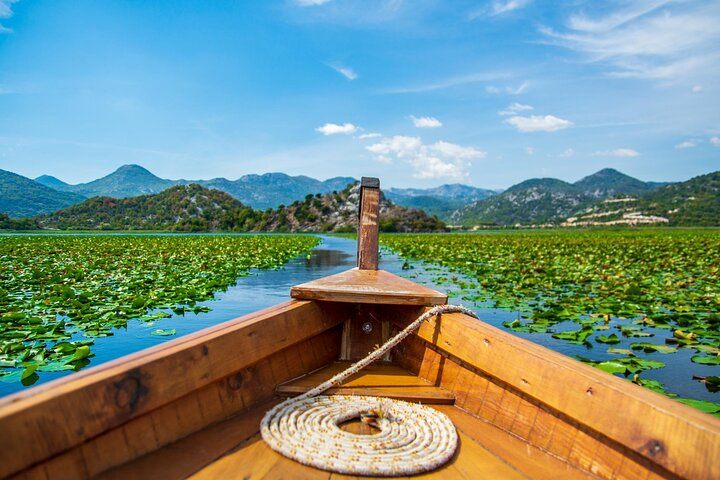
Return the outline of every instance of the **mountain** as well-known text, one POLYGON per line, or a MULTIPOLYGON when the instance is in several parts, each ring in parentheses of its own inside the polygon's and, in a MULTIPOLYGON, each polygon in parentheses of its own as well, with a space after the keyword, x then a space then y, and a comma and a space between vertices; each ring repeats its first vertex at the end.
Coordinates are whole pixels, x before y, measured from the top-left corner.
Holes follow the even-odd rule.
POLYGON ((37 181, 56 190, 73 192, 88 198, 98 196, 104 196, 116 198, 124 198, 159 193, 171 186, 181 184, 185 185, 198 184, 208 188, 220 190, 228 193, 246 205, 259 209, 275 208, 282 204, 287 204, 303 198, 306 194, 325 193, 342 190, 356 180, 351 177, 337 177, 322 181, 305 176, 290 176, 283 173, 268 173, 261 175, 245 175, 234 181, 223 178, 216 178, 209 180, 169 180, 158 177, 140 165, 124 165, 105 177, 86 183, 71 185, 49 175, 38 177, 37 181))
POLYGON ((61 188, 80 194, 87 198, 99 196, 122 198, 158 193, 179 182, 159 178, 143 167, 136 165, 123 165, 109 175, 90 182, 76 185, 70 185, 61 188))
POLYGON ((664 216, 668 218, 670 226, 720 226, 720 170, 708 174, 695 177, 685 182, 675 183, 659 188, 644 195, 640 199, 640 209, 650 215, 664 216))
POLYGON ((449 218, 452 212, 463 207, 469 203, 496 195, 495 191, 459 184, 446 184, 438 187, 426 189, 408 188, 390 188, 385 191, 386 197, 398 205, 422 209, 431 214, 444 218, 449 218))
MULTIPOLYGON (((70 229, 134 230, 205 231, 224 231, 303 232, 355 231, 357 227, 357 214, 359 195, 359 187, 357 183, 339 192, 327 194, 307 195, 303 201, 296 201, 289 205, 263 211, 255 210, 245 205, 225 192, 206 188, 197 184, 172 186, 161 193, 128 198, 94 197, 74 206, 35 219, 42 228, 70 229)), ((397 206, 382 197, 380 208, 382 217, 380 226, 383 231, 418 232, 445 230, 441 221, 418 210, 397 206)))
POLYGON ((559 224, 575 213, 591 207, 599 201, 618 195, 639 195, 653 190, 657 186, 648 182, 643 182, 610 168, 599 171, 572 184, 553 178, 529 179, 511 187, 499 195, 475 202, 453 213, 451 217, 452 221, 468 226, 481 224, 498 225, 522 225, 559 224))
POLYGON ((336 177, 323 181, 305 176, 292 176, 282 173, 268 173, 260 175, 252 174, 245 175, 234 181, 223 178, 217 178, 205 181, 198 181, 194 182, 209 188, 214 188, 225 191, 246 204, 258 209, 276 208, 281 205, 286 205, 303 198, 309 194, 323 194, 342 190, 355 181, 353 177, 336 177))
POLYGON ((615 170, 616 169, 606 168, 586 177, 573 184, 587 195, 596 198, 605 198, 620 194, 629 195, 640 195, 651 190, 657 186, 657 182, 644 182, 615 170))
POLYGON ((43 228, 67 229, 136 230, 207 231, 221 230, 236 231, 248 231, 253 229, 260 216, 259 212, 245 206, 225 192, 204 188, 198 184, 172 186, 158 194, 145 195, 128 198, 93 197, 77 205, 37 218, 38 224, 43 228))
MULTIPOLYGON (((341 191, 323 195, 307 195, 303 201, 298 201, 270 213, 266 225, 262 230, 301 232, 355 232, 357 228, 357 214, 359 206, 359 196, 360 190, 359 183, 356 182, 341 191)), ((381 192, 380 207, 380 230, 384 232, 422 232, 445 231, 445 224, 435 216, 430 216, 421 210, 396 205, 381 192)))
POLYGON ((0 169, 0 212, 6 213, 11 217, 29 217, 54 211, 82 201, 83 197, 73 193, 57 191, 26 177, 0 169))
POLYGON ((603 226, 648 224, 676 226, 720 226, 720 171, 692 178, 687 181, 670 184, 652 190, 639 196, 621 196, 607 199, 596 203, 566 219, 562 226, 603 226))
POLYGON ((68 191, 72 186, 64 182, 53 176, 47 175, 42 175, 34 179, 34 180, 39 183, 55 190, 68 191))

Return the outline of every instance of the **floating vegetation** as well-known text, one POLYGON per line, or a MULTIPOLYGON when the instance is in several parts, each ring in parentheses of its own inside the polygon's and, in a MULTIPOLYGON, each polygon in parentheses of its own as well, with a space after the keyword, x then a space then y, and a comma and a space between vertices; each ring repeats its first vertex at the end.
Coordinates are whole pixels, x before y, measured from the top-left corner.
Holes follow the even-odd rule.
MULTIPOLYGON (((150 324, 161 318, 209 311, 207 306, 196 305, 233 285, 238 277, 249 274, 249 270, 277 268, 316 245, 320 239, 307 236, 145 236, 18 236, 0 238, 0 381, 32 384, 37 380, 39 372, 78 370, 89 363, 94 338, 113 335, 113 329, 125 326, 131 318, 150 324)), ((157 329, 149 333, 158 336, 173 336, 177 329, 157 329)))
MULTIPOLYGON (((624 358, 608 360, 605 354, 600 359, 580 358, 588 363, 609 372, 629 377, 644 370, 662 368, 663 362, 635 357, 635 352, 670 355, 682 348, 694 349, 698 355, 692 356, 692 362, 703 365, 720 365, 720 232, 715 230, 599 230, 595 231, 562 231, 497 234, 420 235, 383 235, 380 243, 400 253, 408 266, 417 260, 443 266, 452 273, 440 273, 439 283, 453 283, 462 293, 462 298, 481 306, 521 312, 518 319, 503 324, 506 328, 522 333, 546 333, 557 339, 584 346, 626 344, 625 338, 633 340, 627 348, 608 348, 607 354, 625 354, 624 358), (567 329, 568 322, 575 322, 580 328, 567 329)), ((713 413, 720 412, 720 404, 684 399, 677 400, 713 413)), ((665 393, 663 386, 644 379, 636 383, 665 393)))

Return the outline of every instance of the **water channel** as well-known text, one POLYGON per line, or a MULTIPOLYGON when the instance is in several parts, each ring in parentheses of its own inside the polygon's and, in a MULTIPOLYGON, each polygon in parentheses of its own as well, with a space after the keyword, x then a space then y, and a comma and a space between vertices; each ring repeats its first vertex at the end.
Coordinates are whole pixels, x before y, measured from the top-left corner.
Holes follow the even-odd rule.
MULTIPOLYGON (((219 292, 214 300, 198 303, 210 307, 210 312, 195 314, 191 313, 159 320, 153 323, 131 320, 125 328, 114 329, 112 336, 95 339, 90 366, 94 366, 126 355, 288 300, 290 288, 295 285, 344 271, 356 265, 356 241, 346 238, 323 236, 322 241, 313 251, 309 257, 304 255, 291 260, 280 270, 253 270, 250 275, 239 277, 236 285, 223 292, 219 292), (167 337, 151 335, 150 331, 157 329, 176 329, 176 335, 167 337)), ((413 264, 411 269, 403 269, 405 261, 390 251, 382 249, 380 260, 380 268, 449 294, 451 303, 464 305, 474 309, 483 321, 507 331, 501 323, 518 319, 520 313, 477 305, 472 302, 463 300, 452 284, 442 280, 455 275, 432 265, 413 264)), ((640 356, 663 361, 668 365, 663 369, 643 371, 642 377, 662 381, 668 390, 684 397, 716 401, 720 395, 709 392, 701 383, 691 380, 692 375, 715 375, 715 369, 711 366, 692 364, 690 358, 695 352, 691 349, 680 349, 677 353, 670 355, 635 353, 640 356)), ((574 344, 554 338, 550 334, 511 332, 571 357, 579 355, 597 360, 607 360, 613 358, 602 344, 590 349, 586 346, 574 344)), ((28 388, 19 383, 0 383, 0 397, 28 388)), ((42 372, 35 386, 75 372, 42 372)), ((556 331, 578 329, 578 324, 568 322, 556 326, 556 331)), ((636 339, 621 338, 623 343, 613 346, 625 349, 636 339)), ((659 333, 657 342, 661 343, 661 334, 666 336, 667 331, 659 333)))

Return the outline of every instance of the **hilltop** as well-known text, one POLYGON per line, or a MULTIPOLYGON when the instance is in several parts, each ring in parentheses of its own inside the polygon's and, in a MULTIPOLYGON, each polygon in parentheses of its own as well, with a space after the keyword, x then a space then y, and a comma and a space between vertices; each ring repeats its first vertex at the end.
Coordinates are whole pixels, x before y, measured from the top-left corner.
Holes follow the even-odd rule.
POLYGON ((54 211, 82 201, 84 197, 73 193, 61 192, 40 184, 20 175, 0 169, 0 211, 12 217, 29 217, 54 211))

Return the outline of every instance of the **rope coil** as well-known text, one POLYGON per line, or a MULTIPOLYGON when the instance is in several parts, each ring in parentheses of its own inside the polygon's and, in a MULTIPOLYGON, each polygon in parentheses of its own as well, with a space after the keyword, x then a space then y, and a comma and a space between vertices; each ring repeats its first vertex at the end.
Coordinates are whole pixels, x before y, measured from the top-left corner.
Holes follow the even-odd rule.
POLYGON ((261 437, 276 452, 309 466, 345 474, 394 476, 415 474, 432 470, 447 462, 454 455, 457 445, 457 433, 453 424, 445 414, 425 406, 398 400, 364 396, 318 396, 324 391, 343 382, 347 378, 381 357, 419 327, 422 322, 442 313, 459 312, 478 318, 474 312, 462 306, 442 305, 430 309, 380 347, 347 369, 300 396, 286 400, 267 412, 261 423, 261 437), (380 413, 374 424, 381 432, 375 435, 357 435, 341 430, 338 425, 348 420, 362 416, 369 412, 380 413))

